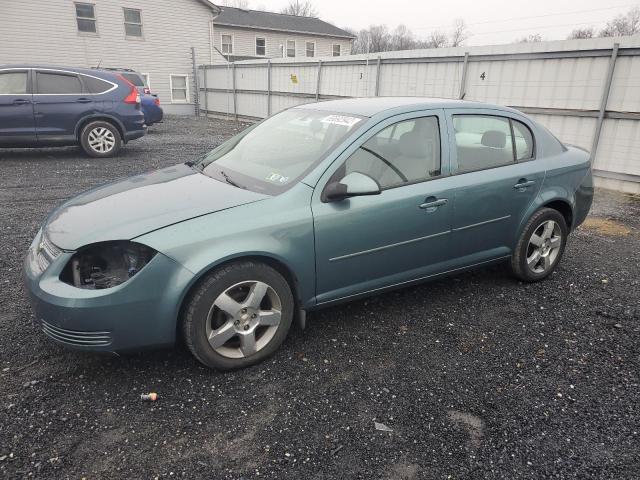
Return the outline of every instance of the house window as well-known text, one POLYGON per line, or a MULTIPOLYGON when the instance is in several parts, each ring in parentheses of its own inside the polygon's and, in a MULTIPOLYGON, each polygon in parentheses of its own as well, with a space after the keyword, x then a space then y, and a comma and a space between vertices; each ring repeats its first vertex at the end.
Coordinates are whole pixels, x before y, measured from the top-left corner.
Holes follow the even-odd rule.
POLYGON ((287 45, 286 52, 286 56, 289 57, 295 57, 296 55, 296 44, 295 40, 287 40, 286 45, 287 45))
POLYGON ((266 54, 266 39, 264 38, 256 37, 256 41, 255 52, 256 56, 265 56, 266 54))
POLYGON ((306 42, 306 56, 309 57, 314 57, 315 55, 315 42, 306 42))
POLYGON ((225 54, 233 54, 233 36, 229 34, 222 34, 221 39, 222 49, 222 53, 225 54))
POLYGON ((142 27, 141 10, 137 9, 128 8, 124 8, 124 21, 125 33, 127 37, 142 37, 142 27))
POLYGON ((173 103, 187 103, 189 98, 188 91, 188 75, 171 75, 170 77, 171 99, 173 103))
POLYGON ((334 44, 332 48, 332 55, 335 56, 341 56, 341 45, 339 44, 334 44))
POLYGON ((75 3, 77 26, 79 32, 90 33, 97 33, 97 23, 95 15, 95 8, 93 4, 85 3, 75 3))
POLYGON ((140 74, 143 79, 145 86, 150 89, 150 77, 148 73, 142 73, 140 74))

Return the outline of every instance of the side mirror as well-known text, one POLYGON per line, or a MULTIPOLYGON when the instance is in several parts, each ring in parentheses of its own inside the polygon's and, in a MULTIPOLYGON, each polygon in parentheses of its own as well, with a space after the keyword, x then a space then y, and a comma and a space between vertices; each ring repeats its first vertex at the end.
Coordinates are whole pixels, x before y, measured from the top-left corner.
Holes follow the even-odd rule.
POLYGON ((333 182, 327 185, 324 192, 324 196, 327 201, 337 201, 356 196, 377 195, 381 193, 380 185, 372 178, 367 175, 357 172, 352 172, 343 178, 338 182, 333 182))

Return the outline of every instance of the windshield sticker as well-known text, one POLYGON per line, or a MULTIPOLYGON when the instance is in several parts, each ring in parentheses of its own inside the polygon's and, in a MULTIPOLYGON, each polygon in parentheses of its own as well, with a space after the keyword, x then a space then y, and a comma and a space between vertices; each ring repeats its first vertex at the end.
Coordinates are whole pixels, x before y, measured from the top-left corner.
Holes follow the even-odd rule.
POLYGON ((289 181, 289 177, 283 176, 277 173, 272 173, 266 177, 266 180, 276 183, 280 183, 283 184, 289 181))
POLYGON ((324 123, 347 126, 351 127, 357 123, 361 120, 360 118, 348 116, 340 115, 330 115, 321 120, 323 124, 324 123))

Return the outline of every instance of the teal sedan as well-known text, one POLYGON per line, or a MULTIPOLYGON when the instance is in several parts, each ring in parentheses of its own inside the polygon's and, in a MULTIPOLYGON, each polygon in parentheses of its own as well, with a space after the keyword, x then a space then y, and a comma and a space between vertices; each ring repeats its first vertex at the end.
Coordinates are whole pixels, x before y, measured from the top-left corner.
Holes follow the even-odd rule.
POLYGON ((121 352, 171 345, 181 336, 199 362, 216 369, 233 369, 257 363, 273 353, 284 340, 294 319, 303 324, 308 311, 496 262, 507 262, 519 280, 531 283, 549 277, 560 261, 569 235, 587 216, 593 197, 590 157, 587 151, 560 143, 548 130, 518 110, 475 102, 418 98, 365 98, 321 102, 288 109, 252 126, 198 160, 147 173, 90 190, 64 203, 51 213, 36 236, 25 259, 25 282, 44 334, 64 346, 93 351, 121 352))

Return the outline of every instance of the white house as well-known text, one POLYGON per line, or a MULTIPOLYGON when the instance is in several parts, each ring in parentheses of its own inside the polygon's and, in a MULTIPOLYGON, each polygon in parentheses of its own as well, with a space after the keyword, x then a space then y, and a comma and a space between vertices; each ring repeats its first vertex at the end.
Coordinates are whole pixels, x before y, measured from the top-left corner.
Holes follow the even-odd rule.
POLYGON ((215 56, 214 62, 243 60, 261 58, 296 57, 318 57, 350 55, 354 35, 333 25, 313 17, 304 17, 260 11, 226 7, 220 7, 221 11, 213 20, 215 56))
POLYGON ((195 97, 191 48, 195 48, 195 61, 197 65, 236 59, 287 55, 314 56, 350 53, 351 37, 348 33, 318 19, 314 19, 221 7, 205 0, 0 0, 0 65, 19 63, 62 66, 131 68, 144 75, 153 93, 158 94, 166 113, 193 114, 195 97))

